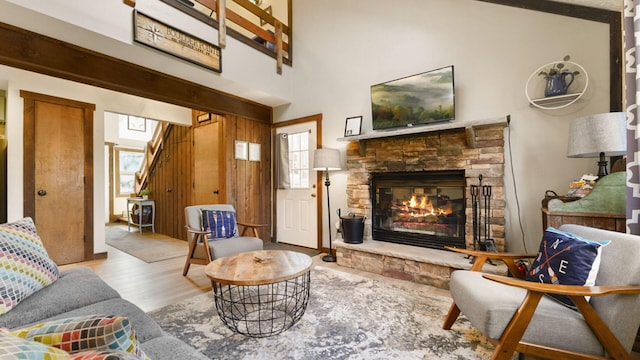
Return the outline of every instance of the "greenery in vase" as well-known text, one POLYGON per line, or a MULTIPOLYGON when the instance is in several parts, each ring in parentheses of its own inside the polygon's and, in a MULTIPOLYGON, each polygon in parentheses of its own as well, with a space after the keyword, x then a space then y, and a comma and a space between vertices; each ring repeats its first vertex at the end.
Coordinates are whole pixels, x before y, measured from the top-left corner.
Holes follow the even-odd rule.
POLYGON ((141 190, 139 194, 141 196, 148 196, 152 193, 151 192, 148 188, 145 188, 141 190))
POLYGON ((551 76, 564 73, 571 73, 575 76, 579 75, 581 73, 578 71, 570 71, 565 69, 565 65, 564 62, 566 62, 570 60, 570 56, 566 55, 561 62, 554 63, 551 68, 547 71, 540 71, 538 75, 539 76, 544 76, 545 79, 547 79, 551 76))

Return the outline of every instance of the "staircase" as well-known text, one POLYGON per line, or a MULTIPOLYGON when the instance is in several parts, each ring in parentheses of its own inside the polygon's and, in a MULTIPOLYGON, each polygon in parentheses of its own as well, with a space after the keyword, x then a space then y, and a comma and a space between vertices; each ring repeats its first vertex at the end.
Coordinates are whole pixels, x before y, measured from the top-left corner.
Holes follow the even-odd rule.
POLYGON ((172 123, 160 122, 156 128, 153 136, 151 140, 147 142, 147 145, 145 151, 145 156, 139 170, 135 174, 135 181, 134 188, 137 195, 141 190, 147 186, 149 174, 150 174, 158 160, 165 142, 173 127, 172 123))

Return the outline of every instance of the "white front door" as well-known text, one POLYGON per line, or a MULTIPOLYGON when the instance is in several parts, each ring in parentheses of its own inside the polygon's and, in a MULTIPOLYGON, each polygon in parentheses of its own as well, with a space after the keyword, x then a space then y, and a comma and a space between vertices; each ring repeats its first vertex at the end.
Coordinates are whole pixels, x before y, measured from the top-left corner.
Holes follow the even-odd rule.
POLYGON ((289 144, 289 159, 290 189, 277 189, 277 232, 276 241, 289 244, 316 249, 318 248, 318 232, 317 209, 318 204, 317 183, 317 173, 312 169, 313 154, 317 146, 316 141, 317 126, 315 121, 303 123, 277 128, 276 132, 279 134, 284 133, 288 134, 289 144))

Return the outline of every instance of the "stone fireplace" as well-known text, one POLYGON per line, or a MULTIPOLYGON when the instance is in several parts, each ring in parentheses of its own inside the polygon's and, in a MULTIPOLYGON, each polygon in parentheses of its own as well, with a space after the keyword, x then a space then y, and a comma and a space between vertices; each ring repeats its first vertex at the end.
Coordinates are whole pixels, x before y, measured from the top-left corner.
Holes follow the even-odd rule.
MULTIPOLYGON (((418 197, 425 197, 427 192, 431 193, 431 200, 438 199, 438 191, 442 201, 449 201, 463 209, 456 218, 461 218, 462 224, 457 227, 457 232, 463 232, 460 239, 446 244, 474 249, 472 205, 470 190, 471 185, 479 185, 479 177, 482 176, 482 185, 490 185, 492 189, 490 220, 487 228, 499 251, 504 251, 505 200, 504 195, 504 127, 508 125, 508 117, 464 123, 450 123, 372 135, 341 139, 348 141, 346 165, 348 170, 347 189, 347 205, 352 213, 366 216, 364 242, 358 245, 336 244, 338 264, 390 276, 439 286, 447 288, 449 271, 454 268, 463 268, 467 266, 452 265, 449 260, 451 252, 428 249, 420 250, 411 240, 390 250, 389 246, 380 244, 380 231, 375 229, 381 219, 380 214, 373 214, 375 204, 376 188, 372 189, 372 178, 403 172, 405 180, 427 174, 460 174, 462 194, 456 194, 453 190, 419 186, 418 197), (434 282, 431 275, 423 275, 424 271, 435 272, 438 279, 434 282), (420 253, 427 254, 428 260, 421 260, 420 253), (396 248, 399 253, 409 255, 395 255, 396 248)), ((421 227, 420 232, 430 235, 432 241, 437 241, 439 236, 446 242, 451 240, 452 228, 440 233, 435 226, 408 223, 409 227, 421 227)), ((453 220, 442 217, 428 220, 435 223, 453 220)), ((382 197, 393 198, 386 186, 382 197)), ((411 186, 405 186, 397 193, 410 192, 411 186)), ((429 248, 443 248, 437 244, 429 248)))

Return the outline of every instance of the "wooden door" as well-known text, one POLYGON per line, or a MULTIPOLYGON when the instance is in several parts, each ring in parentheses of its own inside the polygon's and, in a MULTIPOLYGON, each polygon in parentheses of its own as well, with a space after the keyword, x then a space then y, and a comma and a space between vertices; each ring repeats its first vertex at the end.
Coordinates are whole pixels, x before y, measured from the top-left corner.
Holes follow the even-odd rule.
POLYGON ((221 184, 220 177, 221 173, 220 158, 220 121, 214 121, 205 125, 194 127, 194 134, 193 154, 194 164, 194 182, 192 200, 192 205, 205 204, 218 204, 224 202, 224 195, 221 189, 221 184))
POLYGON ((93 259, 93 220, 92 141, 93 105, 25 92, 21 92, 25 104, 24 125, 25 148, 24 163, 24 190, 25 216, 31 216, 34 220, 39 234, 51 258, 59 265, 93 259))

